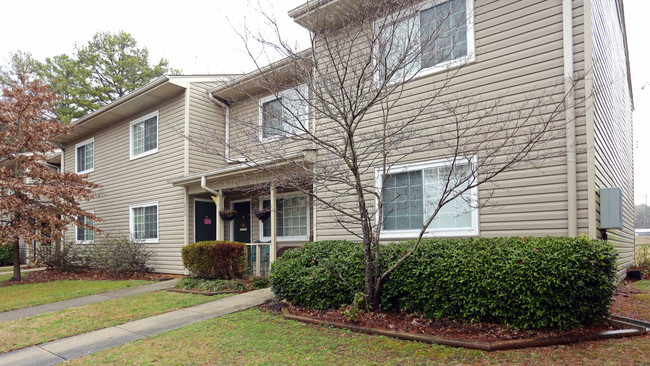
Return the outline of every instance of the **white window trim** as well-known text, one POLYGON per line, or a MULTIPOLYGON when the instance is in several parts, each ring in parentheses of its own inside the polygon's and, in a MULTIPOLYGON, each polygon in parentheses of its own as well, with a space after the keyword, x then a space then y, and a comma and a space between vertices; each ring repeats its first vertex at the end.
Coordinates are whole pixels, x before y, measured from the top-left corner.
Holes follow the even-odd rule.
MULTIPOLYGON (((471 220, 472 224, 471 228, 459 228, 449 229, 445 228, 441 229, 428 227, 423 236, 424 237, 479 236, 479 211, 477 207, 473 207, 471 211, 471 220)), ((391 167, 387 170, 387 174, 394 174, 415 171, 421 171, 428 168, 436 168, 446 166, 450 166, 453 162, 453 158, 441 159, 400 165, 391 167)), ((421 229, 400 230, 385 230, 381 228, 381 238, 389 239, 414 238, 419 235, 421 229)), ((381 193, 382 177, 383 173, 381 168, 375 168, 375 185, 377 192, 378 197, 381 193)), ((471 199, 475 205, 478 201, 478 187, 473 187, 469 192, 471 199)), ((464 163, 468 163, 473 165, 477 164, 476 155, 469 160, 463 159, 461 161, 457 160, 456 165, 464 163)), ((381 225, 382 218, 376 215, 376 225, 381 225)), ((378 212, 379 203, 376 198, 375 203, 376 212, 378 212)))
POLYGON ((156 153, 158 152, 159 142, 160 129, 159 116, 159 111, 157 110, 130 122, 129 127, 129 153, 130 159, 128 160, 133 160, 156 153), (133 125, 143 122, 149 118, 156 116, 156 126, 157 130, 156 137, 156 148, 136 155, 133 154, 133 125))
MULTIPOLYGON (((93 236, 93 240, 78 240, 77 229, 78 231, 79 226, 75 226, 75 240, 76 244, 90 244, 94 243, 94 234, 93 236)), ((94 214, 94 210, 86 212, 90 213, 94 214)), ((86 217, 86 221, 88 220, 86 217)), ((94 222, 93 225, 94 227, 94 222)))
POLYGON ((159 243, 160 235, 159 225, 160 221, 159 208, 159 201, 152 201, 144 203, 137 204, 133 204, 129 206, 129 226, 130 236, 132 240, 137 242, 144 243, 159 243), (156 213, 157 217, 156 226, 157 238, 137 239, 135 237, 134 232, 133 209, 135 208, 148 207, 156 205, 156 213))
MULTIPOLYGON (((309 196, 298 192, 291 192, 289 193, 277 194, 276 199, 284 198, 288 198, 299 197, 301 196, 306 198, 308 206, 307 207, 307 235, 303 236, 276 236, 276 238, 286 242, 295 241, 303 241, 308 240, 311 228, 311 215, 309 203, 309 196)), ((263 236, 263 223, 260 219, 259 232, 259 236, 261 241, 271 241, 271 236, 267 237, 263 236)), ((270 195, 260 196, 259 203, 259 208, 260 210, 264 209, 263 204, 264 200, 270 200, 270 195)))
POLYGON ((96 149, 94 137, 91 138, 83 141, 75 145, 75 172, 78 174, 86 174, 90 173, 94 171, 95 163, 94 158, 96 149), (79 160, 78 152, 78 148, 92 143, 93 145, 93 168, 82 171, 78 171, 78 158, 79 160))
MULTIPOLYGON (((413 75, 406 75, 405 78, 414 79, 448 70, 448 69, 475 62, 476 58, 474 19, 474 0, 466 0, 466 21, 467 33, 466 37, 467 47, 467 55, 459 58, 442 62, 427 68, 421 69, 413 75)), ((395 22, 419 12, 441 4, 451 0, 427 0, 415 5, 400 13, 402 16, 399 20, 396 15, 389 16, 381 21, 389 23, 395 22)), ((399 78, 388 83, 390 84, 400 82, 399 78)), ((416 17, 417 21, 419 27, 419 17, 416 17)), ((376 66, 377 59, 373 58, 376 66)), ((380 68, 374 67, 378 70, 380 68)))
MULTIPOLYGON (((278 140, 286 137, 291 135, 283 134, 270 137, 263 137, 263 104, 281 98, 293 90, 293 88, 285 91, 262 98, 258 102, 258 128, 259 132, 258 133, 260 142, 265 143, 278 140)), ((305 115, 307 116, 307 120, 305 126, 305 130, 309 130, 309 106, 308 104, 304 107, 306 108, 305 115)), ((298 89, 305 88, 305 92, 308 92, 308 89, 306 88, 306 84, 301 84, 294 89, 298 89)), ((307 133, 304 131, 300 131, 295 134, 302 134, 307 133)))

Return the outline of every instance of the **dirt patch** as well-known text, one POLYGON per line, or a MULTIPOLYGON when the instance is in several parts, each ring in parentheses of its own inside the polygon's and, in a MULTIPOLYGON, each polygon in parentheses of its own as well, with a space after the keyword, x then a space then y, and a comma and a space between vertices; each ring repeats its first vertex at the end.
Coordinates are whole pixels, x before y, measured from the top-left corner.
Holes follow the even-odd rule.
POLYGON ((110 274, 98 271, 82 271, 73 273, 56 270, 41 270, 43 271, 23 272, 23 277, 21 282, 15 282, 7 281, 0 283, 0 287, 21 284, 29 284, 47 282, 62 280, 137 280, 160 281, 183 277, 182 275, 154 273, 136 273, 114 274, 110 274))
POLYGON ((617 288, 614 294, 614 301, 610 309, 613 314, 645 321, 650 321, 650 295, 644 293, 633 286, 632 282, 628 281, 623 281, 617 288))

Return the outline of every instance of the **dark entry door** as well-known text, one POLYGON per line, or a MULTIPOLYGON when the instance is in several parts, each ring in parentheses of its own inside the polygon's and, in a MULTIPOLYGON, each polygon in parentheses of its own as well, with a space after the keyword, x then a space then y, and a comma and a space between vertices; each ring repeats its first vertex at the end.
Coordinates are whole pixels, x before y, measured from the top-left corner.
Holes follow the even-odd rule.
POLYGON ((196 200, 195 203, 195 242, 206 241, 211 241, 216 240, 216 206, 214 202, 200 201, 196 200))
POLYGON ((246 202, 238 202, 233 204, 233 208, 237 213, 235 218, 233 221, 233 237, 234 241, 244 243, 251 243, 251 215, 250 217, 251 210, 250 201, 246 202))

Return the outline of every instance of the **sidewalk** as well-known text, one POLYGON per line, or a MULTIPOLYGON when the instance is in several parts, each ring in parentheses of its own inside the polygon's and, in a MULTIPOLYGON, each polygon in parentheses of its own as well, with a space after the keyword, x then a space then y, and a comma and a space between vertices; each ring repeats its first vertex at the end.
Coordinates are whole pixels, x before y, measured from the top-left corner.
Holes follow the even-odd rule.
MULTIPOLYGON (((27 273, 37 271, 41 271, 46 269, 45 267, 37 268, 27 269, 26 266, 21 266, 21 273, 27 273)), ((13 269, 6 271, 5 270, 6 267, 4 267, 0 269, 0 275, 4 275, 13 274, 13 269)))
POLYGON ((273 293, 267 288, 220 299, 210 302, 179 310, 106 328, 92 332, 66 338, 10 352, 0 355, 0 365, 50 365, 91 354, 96 352, 183 327, 195 323, 232 313, 262 304, 265 300, 274 298, 273 293))
POLYGON ((25 317, 33 316, 51 312, 95 303, 134 295, 162 290, 173 287, 178 279, 163 281, 151 284, 132 287, 77 298, 51 303, 4 312, 0 312, 0 321, 7 321, 25 317))

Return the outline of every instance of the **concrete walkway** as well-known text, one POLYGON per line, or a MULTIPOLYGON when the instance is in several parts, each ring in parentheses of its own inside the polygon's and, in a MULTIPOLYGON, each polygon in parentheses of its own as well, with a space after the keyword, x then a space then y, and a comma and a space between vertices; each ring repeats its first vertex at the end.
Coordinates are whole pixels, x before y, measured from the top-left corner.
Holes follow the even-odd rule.
POLYGON ((6 321, 26 317, 38 315, 51 312, 95 303, 139 294, 152 292, 166 289, 174 286, 178 279, 163 281, 147 285, 143 285, 106 292, 88 296, 80 297, 62 301, 9 311, 4 312, 0 312, 0 321, 6 321))
MULTIPOLYGON (((37 271, 41 271, 46 269, 45 267, 39 268, 26 269, 21 266, 21 273, 27 273, 37 271)), ((9 271, 0 272, 0 275, 4 275, 13 274, 13 269, 9 271)))
POLYGON ((0 365, 50 365, 91 354, 106 349, 186 326, 195 323, 235 312, 259 305, 265 301, 274 297, 273 293, 267 288, 221 299, 195 306, 107 328, 54 341, 31 347, 10 352, 0 355, 0 365))

